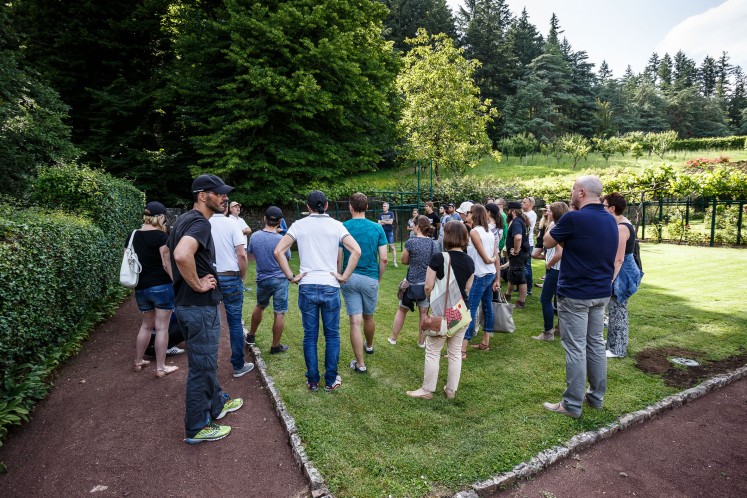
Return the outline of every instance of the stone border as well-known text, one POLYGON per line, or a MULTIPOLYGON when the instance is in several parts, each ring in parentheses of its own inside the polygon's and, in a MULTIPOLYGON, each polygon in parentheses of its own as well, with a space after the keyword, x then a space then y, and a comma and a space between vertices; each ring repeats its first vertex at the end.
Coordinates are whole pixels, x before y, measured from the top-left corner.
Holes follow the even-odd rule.
MULTIPOLYGON (((275 409, 280 421, 288 436, 294 458, 302 470, 310 486, 312 498, 333 498, 322 475, 307 456, 300 436, 297 431, 297 426, 295 420, 288 412, 273 379, 267 372, 267 368, 261 352, 256 346, 247 346, 255 358, 255 365, 260 375, 260 379, 271 395, 275 409)), ((246 335, 248 331, 244 330, 246 335)))
POLYGON ((614 422, 595 431, 588 431, 574 436, 561 446, 555 446, 542 451, 530 460, 514 467, 511 471, 498 474, 492 478, 472 484, 469 489, 458 492, 452 498, 474 498, 491 494, 499 490, 510 486, 520 479, 525 479, 535 475, 551 465, 587 448, 596 443, 609 437, 618 432, 640 424, 664 412, 686 404, 703 396, 708 393, 747 376, 747 365, 733 371, 713 377, 694 387, 668 397, 641 410, 623 415, 614 422))

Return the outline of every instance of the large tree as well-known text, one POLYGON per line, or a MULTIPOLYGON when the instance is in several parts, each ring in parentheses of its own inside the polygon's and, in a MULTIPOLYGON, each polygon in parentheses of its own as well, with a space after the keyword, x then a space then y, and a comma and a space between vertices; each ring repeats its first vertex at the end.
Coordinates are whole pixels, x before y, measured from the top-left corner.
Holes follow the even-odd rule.
POLYGON ((389 13, 384 21, 384 34, 386 39, 393 41, 397 50, 405 51, 407 48, 404 40, 415 36, 419 28, 424 28, 430 33, 444 33, 456 40, 455 20, 446 0, 381 0, 389 9, 389 13))
POLYGON ((393 146, 396 121, 393 116, 397 60, 390 44, 381 38, 382 21, 387 9, 378 1, 303 0, 271 1, 250 4, 236 0, 225 0, 225 6, 186 2, 176 11, 172 20, 177 56, 174 69, 183 125, 192 131, 192 141, 199 157, 196 170, 216 173, 239 187, 235 197, 254 204, 289 201, 299 196, 299 190, 312 182, 332 181, 345 175, 373 169, 381 160, 383 151, 393 146))
POLYGON ((473 81, 473 75, 480 62, 464 58, 464 50, 456 47, 451 39, 444 34, 430 35, 424 30, 419 30, 416 37, 407 41, 413 46, 404 58, 404 65, 397 80, 397 86, 404 100, 400 129, 405 145, 404 155, 411 160, 432 159, 438 179, 443 168, 456 172, 462 172, 469 166, 475 165, 480 158, 491 151, 491 144, 486 128, 496 113, 491 107, 490 101, 480 99, 480 90, 473 81))

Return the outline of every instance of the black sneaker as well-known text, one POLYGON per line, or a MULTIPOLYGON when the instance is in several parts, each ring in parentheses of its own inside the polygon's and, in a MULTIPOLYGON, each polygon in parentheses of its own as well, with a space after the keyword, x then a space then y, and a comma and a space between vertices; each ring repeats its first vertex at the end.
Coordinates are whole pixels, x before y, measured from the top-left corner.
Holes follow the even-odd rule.
POLYGON ((272 346, 270 349, 270 354, 276 354, 284 352, 288 350, 288 346, 286 345, 280 344, 277 346, 272 346))
POLYGON ((373 354, 374 352, 374 348, 373 346, 369 347, 364 341, 363 346, 363 348, 366 354, 373 354))
POLYGON ((246 338, 246 344, 250 345, 254 345, 255 343, 255 335, 247 335, 246 338))
POLYGON ((353 359, 349 364, 350 369, 351 369, 358 373, 366 373, 367 369, 365 365, 361 367, 360 367, 355 359, 353 359))

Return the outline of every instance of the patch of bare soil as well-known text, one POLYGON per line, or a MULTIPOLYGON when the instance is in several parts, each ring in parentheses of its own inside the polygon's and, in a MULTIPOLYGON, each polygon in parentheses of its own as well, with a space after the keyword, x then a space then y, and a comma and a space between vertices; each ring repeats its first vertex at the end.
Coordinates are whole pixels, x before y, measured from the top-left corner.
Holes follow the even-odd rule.
POLYGON ((669 359, 677 357, 687 358, 697 360, 702 357, 704 353, 674 347, 649 349, 641 351, 635 355, 636 367, 647 373, 661 375, 667 385, 680 388, 688 388, 696 385, 707 378, 739 368, 747 364, 747 352, 741 352, 740 354, 725 358, 721 360, 704 362, 697 366, 674 365, 669 359))

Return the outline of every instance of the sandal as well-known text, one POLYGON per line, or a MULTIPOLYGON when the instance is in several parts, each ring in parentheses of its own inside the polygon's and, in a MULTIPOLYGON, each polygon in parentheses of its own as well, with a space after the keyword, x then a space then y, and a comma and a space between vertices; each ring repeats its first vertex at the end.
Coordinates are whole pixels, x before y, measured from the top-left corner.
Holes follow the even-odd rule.
POLYGON ((467 352, 465 351, 464 350, 461 354, 462 358, 460 359, 465 360, 467 359, 467 352))
POLYGON ((486 351, 489 351, 490 347, 489 346, 482 343, 480 343, 472 345, 473 348, 486 351))
POLYGON ((161 378, 165 377, 165 376, 175 372, 180 369, 179 368, 178 366, 166 366, 162 369, 157 369, 156 373, 156 377, 161 378))
POLYGON ((135 363, 133 367, 133 371, 137 372, 142 370, 142 368, 150 364, 151 362, 147 360, 142 360, 142 359, 135 363))

